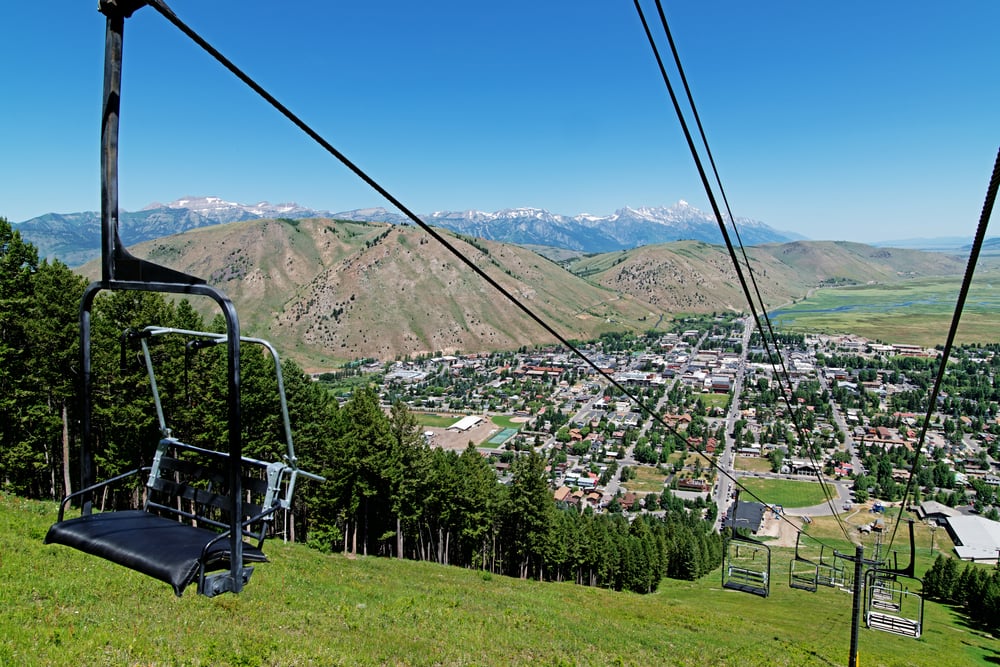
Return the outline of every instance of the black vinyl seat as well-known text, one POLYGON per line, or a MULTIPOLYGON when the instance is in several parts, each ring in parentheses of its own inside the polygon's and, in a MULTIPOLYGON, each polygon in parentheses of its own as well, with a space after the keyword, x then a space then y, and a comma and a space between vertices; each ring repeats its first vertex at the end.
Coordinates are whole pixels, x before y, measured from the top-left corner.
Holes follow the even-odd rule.
MULTIPOLYGON (((63 521, 51 526, 44 543, 62 544, 125 566, 171 585, 178 596, 205 571, 225 569, 229 567, 229 540, 220 538, 220 533, 195 526, 143 510, 129 510, 91 514, 63 521)), ((245 542, 243 548, 243 562, 267 562, 266 555, 257 547, 245 542)))

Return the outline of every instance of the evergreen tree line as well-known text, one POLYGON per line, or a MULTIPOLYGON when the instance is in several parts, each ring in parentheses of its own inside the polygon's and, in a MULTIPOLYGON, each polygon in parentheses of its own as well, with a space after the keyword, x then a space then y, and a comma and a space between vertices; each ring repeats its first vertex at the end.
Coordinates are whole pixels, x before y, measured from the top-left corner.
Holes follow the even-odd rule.
POLYGON ((68 487, 71 474, 70 454, 76 417, 77 315, 85 282, 60 262, 39 261, 37 250, 23 240, 5 219, 0 218, 0 488, 30 497, 59 498, 68 487))
POLYGON ((327 483, 308 487, 305 493, 309 507, 310 543, 322 550, 433 561, 516 577, 577 583, 645 593, 655 590, 662 576, 695 579, 721 564, 722 543, 709 524, 679 501, 668 508, 663 519, 645 515, 630 523, 620 514, 595 514, 590 510, 555 505, 544 458, 533 451, 515 458, 511 463, 509 484, 499 484, 492 464, 471 444, 460 453, 427 446, 411 412, 398 402, 386 414, 373 388, 359 391, 332 415, 334 437, 327 438, 314 454, 327 483))
MULTIPOLYGON (((680 503, 667 507, 663 518, 642 517, 630 523, 623 517, 555 506, 543 457, 533 453, 513 459, 509 485, 499 484, 492 465, 471 446, 461 453, 429 448, 412 413, 400 402, 385 410, 374 388, 358 389, 344 405, 289 361, 283 361, 285 388, 300 467, 327 477, 325 483, 301 482, 292 510, 284 521, 287 536, 324 550, 428 560, 526 578, 556 580, 642 592, 654 591, 663 576, 694 579, 721 564, 722 542, 710 525, 680 503)), ((27 497, 57 499, 80 487, 77 388, 79 380, 78 309, 86 282, 59 262, 38 261, 37 251, 0 217, 0 490, 27 497)), ((147 375, 136 347, 122 344, 122 332, 151 325, 223 332, 221 316, 207 323, 189 302, 146 292, 101 292, 95 300, 92 317, 93 450, 98 481, 151 463, 160 434, 147 375)), ((225 352, 222 345, 186 355, 182 340, 164 336, 151 343, 160 393, 171 435, 200 448, 224 449, 227 442, 225 352)), ((286 449, 272 361, 259 347, 246 345, 241 352, 241 389, 245 456, 279 461, 286 449)), ((143 496, 139 480, 132 478, 94 500, 104 509, 139 507, 143 496)))
POLYGON ((995 569, 991 571, 967 562, 959 573, 957 560, 939 554, 933 565, 925 574, 923 580, 923 593, 926 597, 961 607, 973 622, 990 632, 995 634, 1000 633, 1000 571, 995 569))

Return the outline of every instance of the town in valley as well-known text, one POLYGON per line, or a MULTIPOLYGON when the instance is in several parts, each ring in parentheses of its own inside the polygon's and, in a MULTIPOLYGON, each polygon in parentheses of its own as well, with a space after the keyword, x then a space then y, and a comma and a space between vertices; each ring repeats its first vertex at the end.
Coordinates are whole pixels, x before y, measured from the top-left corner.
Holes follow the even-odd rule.
POLYGON ((680 318, 671 331, 642 334, 608 334, 579 348, 583 356, 556 345, 510 352, 428 355, 386 363, 369 360, 351 363, 348 370, 314 376, 334 388, 360 379, 379 382, 383 403, 406 402, 422 424, 424 438, 432 446, 461 450, 472 444, 492 461, 500 482, 509 481, 509 465, 516 455, 533 450, 545 455, 554 503, 593 512, 658 513, 663 496, 676 495, 718 524, 777 539, 777 545, 794 546, 795 526, 838 511, 861 533, 886 531, 885 508, 902 502, 918 447, 921 454, 908 507, 931 526, 947 528, 960 559, 995 562, 1000 547, 997 398, 992 387, 999 360, 995 346, 958 347, 920 448, 920 434, 941 350, 913 345, 878 342, 851 335, 777 334, 779 350, 765 350, 750 318, 731 314, 680 318), (739 493, 739 487, 774 479, 820 487, 819 477, 835 492, 810 507, 791 508, 739 493))

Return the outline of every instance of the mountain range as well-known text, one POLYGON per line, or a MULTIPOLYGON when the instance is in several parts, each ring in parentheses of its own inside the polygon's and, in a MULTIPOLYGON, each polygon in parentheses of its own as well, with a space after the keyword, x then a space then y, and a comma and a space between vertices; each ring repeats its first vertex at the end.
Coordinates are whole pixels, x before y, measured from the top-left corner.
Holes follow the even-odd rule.
MULTIPOLYGON (((489 213, 478 211, 441 211, 420 216, 424 222, 462 234, 493 241, 561 249, 582 253, 604 253, 681 240, 694 240, 721 245, 723 239, 714 218, 681 200, 671 207, 622 208, 607 216, 585 215, 565 216, 534 208, 512 208, 489 213)), ((256 219, 299 219, 318 218, 397 224, 413 224, 406 216, 379 207, 336 212, 315 210, 294 203, 272 204, 265 202, 241 204, 214 197, 186 197, 167 204, 153 203, 139 211, 121 211, 119 216, 122 241, 127 246, 202 227, 256 219)), ((70 266, 79 266, 100 254, 100 215, 96 211, 66 214, 50 213, 16 224, 22 236, 37 247, 41 256, 59 259, 70 266)), ((759 221, 737 218, 740 237, 745 245, 784 242, 804 238, 796 234, 778 231, 759 221)))

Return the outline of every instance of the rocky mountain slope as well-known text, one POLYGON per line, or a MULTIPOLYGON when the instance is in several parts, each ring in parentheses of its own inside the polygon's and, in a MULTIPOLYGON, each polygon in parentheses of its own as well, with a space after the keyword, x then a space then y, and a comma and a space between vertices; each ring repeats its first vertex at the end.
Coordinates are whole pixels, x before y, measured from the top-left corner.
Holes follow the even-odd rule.
MULTIPOLYGON (((232 296, 248 331, 271 339, 308 368, 319 369, 364 356, 386 360, 408 355, 496 350, 552 342, 552 336, 418 227, 312 218, 304 220, 252 220, 195 229, 130 248, 137 255, 209 280, 232 296)), ((591 256, 557 264, 523 247, 446 233, 454 246, 560 334, 571 339, 591 339, 608 330, 648 330, 676 314, 746 309, 745 299, 725 248, 692 240, 591 256)), ((750 262, 765 300, 770 308, 802 295, 815 286, 895 281, 914 275, 949 275, 962 272, 963 261, 945 255, 831 242, 797 242, 748 248, 750 262)), ((93 261, 82 270, 93 278, 100 269, 93 261)))

